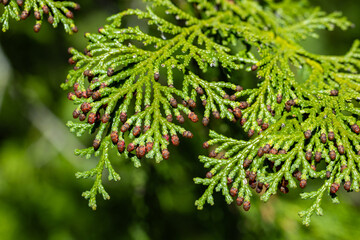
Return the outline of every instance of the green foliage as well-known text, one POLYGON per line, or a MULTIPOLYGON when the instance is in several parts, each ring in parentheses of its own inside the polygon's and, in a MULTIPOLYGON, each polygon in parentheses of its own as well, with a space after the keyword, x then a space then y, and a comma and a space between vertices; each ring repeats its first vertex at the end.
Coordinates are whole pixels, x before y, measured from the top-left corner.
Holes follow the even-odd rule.
POLYGON ((62 23, 66 32, 70 34, 78 32, 78 30, 73 21, 73 13, 68 9, 73 7, 76 11, 80 9, 80 5, 73 2, 67 1, 39 0, 1 0, 0 3, 2 3, 3 7, 0 7, 0 22, 2 25, 2 31, 6 32, 9 28, 9 23, 10 19, 15 19, 16 21, 25 20, 34 10, 34 16, 36 20, 34 27, 34 31, 36 32, 40 31, 41 26, 45 17, 47 16, 47 20, 55 29, 59 23, 62 23))
POLYGON ((208 124, 211 112, 216 118, 225 118, 235 120, 234 116, 228 109, 240 110, 241 103, 235 101, 235 95, 229 96, 242 88, 229 82, 205 80, 201 75, 209 69, 221 66, 235 70, 243 68, 245 63, 255 63, 254 57, 248 51, 240 51, 233 55, 230 48, 216 42, 214 36, 226 34, 226 25, 221 26, 219 22, 230 22, 233 16, 228 12, 212 15, 199 19, 179 9, 169 1, 156 1, 153 6, 166 8, 166 13, 175 19, 186 21, 182 27, 160 17, 149 7, 147 11, 129 10, 108 18, 111 23, 100 29, 98 34, 84 34, 90 41, 84 54, 70 47, 69 52, 73 55, 69 62, 76 63, 74 70, 70 71, 66 83, 61 86, 65 89, 74 88, 75 93, 69 93, 68 97, 78 105, 74 112, 73 116, 83 122, 87 118, 87 123, 68 123, 69 127, 80 135, 86 130, 93 132, 97 131, 93 146, 87 149, 77 151, 77 154, 89 157, 94 153, 102 156, 99 165, 91 171, 77 174, 78 177, 96 176, 96 183, 90 192, 83 193, 85 197, 90 199, 90 206, 95 208, 95 194, 100 191, 105 198, 109 198, 101 183, 103 168, 109 169, 111 179, 119 180, 107 158, 109 149, 116 145, 119 153, 124 153, 130 157, 136 167, 141 165, 140 159, 144 157, 153 158, 158 162, 169 158, 168 146, 171 141, 174 146, 179 144, 178 134, 191 139, 193 134, 181 126, 184 121, 183 112, 193 123, 198 121, 197 115, 193 112, 199 97, 204 108, 203 126, 208 124), (134 15, 141 19, 147 19, 149 25, 156 25, 160 36, 148 35, 138 27, 121 28, 121 24, 124 16, 134 15), (178 124, 173 122, 173 116, 177 119, 178 124), (198 67, 194 68, 192 63, 196 63, 198 67))
POLYGON ((300 42, 309 37, 318 37, 316 31, 320 29, 333 30, 335 26, 345 30, 352 25, 339 13, 326 14, 318 9, 309 7, 306 1, 285 0, 280 2, 269 0, 262 4, 256 1, 204 0, 187 0, 188 4, 175 4, 169 0, 153 0, 146 10, 127 10, 109 18, 109 24, 99 29, 99 33, 85 35, 89 42, 84 53, 72 48, 68 49, 72 56, 68 61, 74 65, 62 87, 67 90, 74 89, 67 95, 77 106, 73 113, 73 117, 88 123, 68 122, 70 129, 80 135, 87 132, 96 134, 92 147, 76 151, 77 155, 90 157, 94 154, 101 157, 95 169, 77 174, 79 178, 96 177, 95 182, 91 190, 83 194, 89 201, 89 206, 96 209, 96 193, 101 193, 106 200, 109 196, 102 185, 103 168, 109 169, 109 180, 119 180, 120 176, 116 173, 108 156, 110 149, 116 147, 119 153, 131 159, 136 167, 140 166, 144 157, 161 161, 169 158, 168 145, 172 142, 174 146, 179 144, 178 134, 191 138, 193 134, 180 125, 184 122, 183 113, 196 123, 198 118, 194 111, 199 99, 203 106, 203 126, 208 124, 211 113, 217 118, 224 118, 235 122, 239 120, 248 134, 249 140, 234 140, 211 131, 209 141, 204 144, 205 148, 215 145, 208 157, 200 157, 206 168, 211 168, 204 178, 196 178, 194 182, 208 186, 204 194, 195 202, 200 210, 206 202, 213 204, 213 190, 221 191, 229 205, 236 197, 236 203, 248 211, 253 193, 251 188, 262 194, 261 199, 266 201, 279 190, 284 193, 297 186, 296 179, 300 181, 300 188, 306 187, 308 179, 323 179, 323 185, 316 191, 301 194, 304 199, 315 199, 314 204, 307 210, 300 213, 304 224, 309 225, 312 213, 322 215, 321 200, 326 192, 337 203, 336 193, 342 183, 347 191, 359 190, 359 162, 359 94, 360 42, 356 41, 345 56, 327 56, 312 54, 301 47, 300 42), (244 90, 233 82, 232 73, 241 69, 256 71, 260 82, 257 88, 244 90), (147 24, 156 28, 156 34, 151 34, 139 27, 126 27, 123 22, 129 15, 146 20, 147 24), (220 69, 224 74, 220 81, 209 74, 212 68, 220 69), (180 124, 172 121, 174 115, 180 124))
POLYGON ((259 56, 257 76, 264 80, 254 89, 245 90, 235 95, 239 97, 245 97, 249 107, 243 110, 241 122, 251 139, 247 141, 230 139, 212 132, 209 137, 213 138, 206 144, 216 146, 210 157, 199 157, 207 168, 212 167, 206 179, 196 178, 194 182, 209 186, 204 194, 196 203, 200 210, 206 202, 213 204, 212 194, 214 189, 222 192, 229 204, 235 196, 238 205, 244 204, 244 210, 250 209, 251 188, 256 188, 257 193, 262 193, 261 200, 266 201, 279 190, 284 193, 297 186, 296 179, 300 180, 300 187, 305 188, 308 179, 324 178, 324 183, 318 190, 301 194, 302 199, 316 199, 309 209, 298 214, 304 218, 303 223, 308 225, 312 214, 322 215, 321 201, 325 193, 332 197, 334 204, 338 202, 336 194, 341 183, 347 191, 354 190, 359 192, 359 168, 360 158, 358 154, 360 149, 359 140, 359 92, 360 42, 356 41, 348 53, 343 56, 322 56, 309 53, 299 45, 299 41, 306 37, 305 33, 312 37, 315 29, 326 29, 331 30, 336 26, 346 29, 350 24, 337 13, 326 15, 317 9, 306 10, 292 6, 296 11, 279 11, 280 7, 289 3, 289 0, 279 4, 271 3, 257 13, 270 25, 265 29, 252 29, 254 42, 248 43, 257 48, 259 56), (278 18, 273 16, 274 10, 278 18))

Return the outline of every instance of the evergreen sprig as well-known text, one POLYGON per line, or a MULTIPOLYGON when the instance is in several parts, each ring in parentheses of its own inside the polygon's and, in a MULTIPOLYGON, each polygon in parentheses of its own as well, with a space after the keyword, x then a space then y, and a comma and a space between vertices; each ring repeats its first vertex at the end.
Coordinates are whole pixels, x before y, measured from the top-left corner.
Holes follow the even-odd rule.
POLYGON ((73 88, 74 92, 69 93, 68 97, 78 105, 72 115, 82 121, 87 119, 87 123, 68 122, 68 126, 81 135, 84 131, 97 132, 91 148, 80 150, 76 154, 89 156, 102 153, 99 165, 91 172, 79 173, 77 177, 87 177, 96 175, 97 179, 90 195, 85 193, 86 198, 90 197, 89 205, 95 209, 95 196, 97 191, 108 197, 100 181, 103 168, 112 166, 105 158, 110 146, 115 145, 119 153, 130 157, 136 167, 140 166, 142 157, 155 158, 156 163, 169 158, 168 144, 179 145, 179 135, 192 139, 193 134, 180 125, 185 121, 183 113, 193 122, 198 122, 198 117, 194 110, 199 98, 204 108, 203 125, 208 125, 211 113, 216 118, 226 118, 232 121, 243 106, 232 94, 243 89, 241 87, 225 81, 210 81, 200 76, 210 68, 221 67, 236 70, 242 68, 248 63, 255 63, 254 57, 248 51, 241 51, 234 54, 226 44, 219 44, 214 37, 227 31, 225 26, 218 25, 222 22, 231 22, 231 12, 226 12, 200 19, 181 10, 170 1, 154 1, 153 6, 145 11, 131 9, 120 13, 109 18, 110 24, 100 28, 98 34, 84 34, 89 41, 84 54, 70 47, 69 51, 72 55, 68 62, 76 65, 67 78, 67 82, 61 86, 65 89, 73 88), (148 24, 156 26, 158 34, 149 34, 137 27, 122 27, 123 18, 132 15, 147 20, 148 24), (169 21, 157 15, 153 9, 164 8, 169 17, 169 21), (185 21, 184 26, 173 24, 171 20, 185 21), (172 121, 175 116, 177 123, 172 121))
POLYGON ((309 225, 312 213, 322 215, 321 201, 325 193, 330 195, 334 202, 338 202, 336 193, 343 182, 346 191, 359 190, 359 179, 360 149, 359 138, 360 62, 360 42, 356 41, 345 56, 326 56, 309 53, 299 43, 309 37, 318 37, 316 30, 333 30, 335 26, 345 30, 353 25, 338 12, 327 14, 317 8, 311 8, 306 1, 286 0, 282 1, 268 0, 263 3, 247 0, 190 0, 181 8, 169 0, 153 0, 146 10, 127 10, 109 18, 110 23, 99 29, 99 33, 85 35, 89 42, 84 53, 72 48, 68 49, 72 56, 68 62, 75 64, 62 88, 75 90, 67 95, 77 106, 72 116, 88 123, 69 122, 68 126, 79 135, 87 131, 96 134, 92 147, 75 152, 82 156, 100 155, 99 164, 92 170, 76 174, 81 178, 96 177, 95 183, 90 191, 85 192, 84 196, 90 199, 89 206, 96 209, 96 194, 101 193, 105 199, 110 198, 102 186, 102 176, 104 168, 109 169, 109 179, 120 180, 119 176, 112 167, 108 153, 115 145, 119 153, 129 157, 138 168, 143 157, 154 158, 159 162, 169 157, 168 145, 170 141, 175 145, 179 144, 178 134, 192 138, 192 133, 172 121, 174 115, 180 124, 184 122, 182 114, 186 114, 192 122, 197 122, 198 118, 194 111, 199 98, 203 106, 203 126, 208 124, 211 112, 215 118, 226 118, 233 122, 238 120, 248 134, 249 140, 238 140, 226 137, 211 131, 209 141, 202 146, 206 148, 214 145, 208 157, 200 157, 206 168, 211 168, 204 178, 196 178, 195 182, 208 187, 196 204, 200 210, 206 202, 213 204, 213 190, 222 191, 228 204, 235 198, 237 204, 249 211, 252 194, 251 188, 262 194, 261 199, 265 201, 279 190, 284 193, 297 186, 296 179, 300 182, 300 187, 305 189, 308 179, 323 179, 324 183, 318 190, 300 195, 305 199, 315 199, 314 204, 307 210, 300 213, 304 224, 309 225), (257 71, 257 77, 261 80, 257 88, 244 90, 239 86, 232 83, 231 71, 240 70, 257 71), (148 25, 156 28, 155 33, 149 33, 139 27, 126 27, 122 22, 128 15, 146 20, 148 25), (211 68, 220 69, 228 74, 220 81, 214 81, 205 74, 211 68))
POLYGON ((317 191, 300 194, 303 199, 315 199, 313 205, 308 209, 299 213, 305 225, 309 225, 312 213, 322 215, 321 201, 325 193, 331 196, 334 202, 338 202, 336 194, 341 183, 347 191, 359 191, 359 166, 360 162, 359 127, 359 94, 360 42, 356 41, 345 56, 326 56, 311 54, 299 45, 299 41, 315 34, 303 34, 313 32, 317 29, 325 29, 332 30, 337 24, 342 30, 352 25, 338 13, 326 15, 317 9, 312 11, 306 10, 304 15, 301 11, 294 12, 297 16, 286 16, 287 11, 279 11, 278 5, 286 5, 289 1, 279 4, 269 1, 272 10, 268 12, 265 8, 257 13, 272 24, 264 31, 259 29, 260 36, 253 35, 257 42, 247 42, 258 49, 259 60, 253 70, 259 70, 256 75, 263 80, 257 88, 245 90, 236 94, 237 97, 245 97, 249 107, 242 111, 241 123, 251 139, 246 141, 230 139, 213 132, 209 135, 212 139, 204 144, 205 148, 216 145, 207 158, 201 155, 200 159, 206 167, 211 169, 204 178, 196 178, 194 182, 208 186, 204 194, 196 203, 200 210, 206 202, 213 204, 213 190, 221 191, 229 204, 235 196, 237 205, 243 205, 244 210, 249 210, 252 193, 251 188, 262 194, 261 199, 265 201, 279 190, 284 193, 297 186, 295 179, 300 181, 300 187, 305 188, 308 179, 325 179, 323 184, 317 191), (277 18, 272 18, 273 13, 277 14, 277 18))
POLYGON ((9 29, 9 23, 10 19, 14 19, 18 21, 27 19, 30 15, 32 11, 36 20, 36 22, 33 28, 35 32, 39 32, 41 28, 44 19, 47 17, 47 21, 55 28, 57 27, 59 23, 62 23, 66 32, 70 34, 78 32, 78 30, 74 23, 73 18, 73 12, 68 8, 72 8, 75 10, 80 10, 80 5, 76 3, 68 1, 39 0, 0 0, 0 4, 4 7, 0 7, 0 24, 2 24, 2 31, 4 32, 9 29))

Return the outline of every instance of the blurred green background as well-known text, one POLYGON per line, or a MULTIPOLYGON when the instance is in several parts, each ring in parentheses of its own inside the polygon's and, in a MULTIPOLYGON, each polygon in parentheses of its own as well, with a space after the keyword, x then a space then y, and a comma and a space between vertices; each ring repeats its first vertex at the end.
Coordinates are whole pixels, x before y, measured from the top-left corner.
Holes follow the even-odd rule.
MULTIPOLYGON (((245 213, 234 205, 227 206, 221 194, 215 194, 215 207, 208 206, 202 211, 195 210, 194 201, 202 194, 203 186, 194 186, 192 178, 205 175, 206 171, 196 157, 200 153, 206 153, 201 148, 201 143, 206 140, 208 131, 198 122, 195 139, 191 140, 183 139, 179 147, 172 149, 172 158, 156 166, 150 159, 140 169, 135 169, 130 161, 114 158, 113 163, 123 179, 117 183, 104 181, 112 200, 106 201, 98 198, 98 210, 92 211, 80 194, 91 187, 92 180, 75 180, 75 172, 88 169, 96 165, 96 159, 87 160, 73 156, 73 149, 91 145, 91 137, 77 139, 64 125, 72 116, 73 106, 59 86, 65 79, 70 66, 66 64, 68 59, 67 48, 71 46, 81 49, 87 45, 83 33, 87 31, 95 31, 104 24, 107 16, 127 8, 144 7, 142 1, 120 0, 79 0, 82 10, 75 13, 79 33, 74 36, 67 36, 60 27, 54 30, 46 23, 37 35, 31 29, 36 20, 32 18, 19 23, 11 22, 10 31, 0 34, 0 239, 187 239, 353 239, 360 235, 360 195, 356 193, 345 194, 342 189, 340 195, 341 205, 333 205, 327 198, 324 202, 325 215, 321 217, 314 216, 310 227, 303 227, 297 212, 309 206, 312 202, 299 200, 300 190, 293 190, 286 196, 279 194, 266 203, 254 200, 250 211, 245 213)), ((314 5, 321 5, 327 12, 339 10, 358 26, 348 31, 321 32, 321 40, 307 40, 304 44, 305 48, 316 53, 329 54, 342 54, 349 48, 353 40, 360 37, 360 2, 351 0, 313 0, 314 5)), ((225 123, 219 125, 219 121, 215 123, 223 134, 241 135, 241 130, 238 126, 225 123)), ((245 76, 238 79, 241 85, 249 86, 245 76)))

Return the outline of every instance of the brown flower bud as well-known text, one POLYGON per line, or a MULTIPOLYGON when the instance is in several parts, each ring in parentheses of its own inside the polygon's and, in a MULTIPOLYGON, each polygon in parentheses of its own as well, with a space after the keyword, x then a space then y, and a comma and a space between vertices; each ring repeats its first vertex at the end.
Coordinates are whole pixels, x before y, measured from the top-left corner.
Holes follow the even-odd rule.
POLYGON ((96 113, 93 113, 93 112, 89 114, 88 117, 88 123, 90 124, 94 124, 96 120, 96 113))
POLYGON ((121 128, 121 130, 120 128, 121 132, 125 132, 128 131, 130 127, 129 123, 124 123, 121 128))
POLYGON ((288 152, 284 149, 282 149, 277 153, 282 154, 286 154, 288 152))
POLYGON ((120 115, 120 121, 123 123, 125 123, 127 119, 127 115, 126 112, 121 112, 120 115))
POLYGON ((73 118, 75 119, 79 117, 81 113, 79 109, 75 109, 73 112, 73 118))
POLYGON ((181 124, 183 124, 185 120, 183 116, 181 115, 177 115, 179 116, 176 116, 177 121, 181 124))
POLYGON ((159 80, 160 76, 159 72, 155 72, 154 75, 154 80, 157 81, 159 80))
POLYGON ((173 118, 171 114, 170 114, 166 116, 166 120, 169 122, 172 122, 173 120, 173 118))
POLYGON ((198 121, 198 117, 194 112, 190 112, 188 115, 188 117, 192 122, 196 123, 198 121))
POLYGON ((54 17, 51 15, 50 15, 47 20, 50 24, 53 24, 54 22, 54 17))
POLYGON ((330 191, 333 195, 334 194, 338 191, 339 187, 339 184, 337 183, 333 183, 330 188, 330 191))
POLYGON ((215 158, 217 155, 215 151, 216 150, 212 150, 212 152, 211 150, 208 156, 211 158, 215 158))
POLYGON ((34 11, 34 15, 36 20, 40 20, 41 19, 41 15, 39 11, 34 11))
POLYGON ((170 101, 169 100, 171 106, 175 108, 177 108, 178 104, 175 98, 171 98, 170 101))
POLYGON ((82 98, 83 96, 83 95, 81 90, 77 90, 76 89, 75 94, 77 98, 82 98))
POLYGON ((254 172, 250 172, 249 177, 249 181, 253 182, 256 181, 257 174, 254 172))
POLYGON ((320 152, 315 152, 315 161, 318 162, 320 161, 322 157, 322 153, 320 152))
POLYGON ((78 30, 77 26, 73 25, 72 27, 71 25, 71 31, 75 33, 79 32, 78 31, 78 30))
POLYGON ((305 155, 306 160, 309 161, 311 160, 312 156, 312 151, 308 150, 305 155))
POLYGON ((344 146, 342 145, 338 145, 338 148, 337 146, 339 154, 343 155, 345 152, 344 146))
POLYGON ((257 182, 255 181, 249 181, 249 184, 252 189, 255 189, 257 186, 257 182))
POLYGON ((114 69, 112 68, 108 68, 107 71, 107 76, 109 77, 113 75, 114 73, 114 69))
POLYGON ((178 146, 179 144, 179 137, 176 135, 172 135, 171 137, 171 141, 174 146, 178 146))
POLYGON ((118 142, 118 132, 116 131, 112 131, 110 137, 111 135, 111 139, 113 143, 113 144, 117 144, 118 142))
POLYGON ((136 155, 138 159, 140 159, 144 157, 146 153, 146 151, 145 146, 141 145, 140 146, 136 148, 136 155))
POLYGON ((170 138, 168 134, 166 134, 162 136, 164 140, 165 139, 168 143, 170 139, 170 138))
POLYGON ((206 173, 206 178, 210 179, 214 176, 213 175, 210 171, 206 173))
POLYGON ((139 135, 141 132, 141 127, 140 126, 136 126, 133 128, 133 132, 132 132, 135 137, 139 135))
POLYGON ((233 186, 230 190, 230 194, 233 198, 234 197, 237 195, 238 191, 238 189, 234 187, 233 186))
POLYGON ((102 123, 107 123, 108 122, 110 118, 110 114, 109 113, 105 113, 102 117, 101 119, 102 123))
POLYGON ((240 123, 241 126, 243 126, 246 122, 247 121, 246 118, 241 118, 240 123))
POLYGON ((82 112, 86 114, 88 112, 92 109, 91 105, 89 104, 91 103, 85 102, 81 104, 81 108, 82 112))
POLYGON ((243 204, 243 208, 246 212, 247 211, 250 209, 251 205, 249 201, 245 201, 243 204))
POLYGON ((40 23, 36 23, 33 28, 34 32, 36 32, 36 33, 40 31, 41 27, 41 24, 40 23))
POLYGON ((360 131, 360 129, 358 125, 356 124, 355 124, 351 125, 351 127, 352 131, 356 133, 357 135, 360 131))
POLYGON ((270 152, 270 148, 271 148, 270 144, 266 144, 263 149, 264 153, 269 153, 270 152))
POLYGON ((207 126, 209 123, 209 118, 207 117, 203 117, 202 122, 203 126, 207 126))
POLYGON ((24 10, 21 14, 20 18, 22 19, 20 20, 25 20, 29 15, 29 11, 28 10, 24 10))
POLYGON ((243 102, 240 102, 240 104, 239 108, 242 109, 247 109, 245 108, 249 107, 249 103, 245 101, 241 101, 243 102))
POLYGON ((320 137, 321 142, 324 144, 326 143, 327 139, 326 134, 324 133, 322 133, 320 137))
POLYGON ((335 89, 330 91, 330 96, 338 96, 339 91, 335 89))
POLYGON ((302 189, 306 187, 307 183, 307 180, 305 179, 301 179, 300 184, 299 185, 301 189, 302 187, 302 189))
POLYGON ((247 158, 244 160, 243 166, 245 170, 246 169, 250 166, 250 165, 252 162, 252 160, 247 158))
POLYGON ((94 91, 96 92, 92 92, 91 96, 93 100, 97 100, 98 99, 102 96, 101 95, 99 91, 94 91))
POLYGON ((24 0, 18 0, 16 1, 18 5, 19 6, 21 7, 23 5, 24 1, 24 0))
POLYGON ((196 91, 199 95, 203 95, 204 94, 204 90, 200 87, 198 87, 195 89, 196 91))
POLYGON ((282 95, 278 94, 276 98, 277 103, 279 103, 279 105, 282 101, 282 95))
POLYGON ((217 111, 213 111, 212 113, 215 119, 220 119, 220 113, 217 111))
POLYGON ((168 158, 169 160, 170 152, 167 150, 169 149, 163 149, 162 151, 162 155, 163 159, 167 160, 168 158))
POLYGON ((241 109, 236 107, 236 108, 233 109, 233 113, 236 118, 239 119, 242 117, 242 113, 241 109))
POLYGON ((302 175, 300 171, 297 171, 293 173, 293 176, 299 181, 301 181, 301 177, 302 175))
POLYGON ((275 148, 272 148, 269 153, 272 154, 277 154, 278 152, 279 151, 275 148))
POLYGON ((292 111, 291 110, 291 105, 285 104, 285 110, 288 112, 292 111))
POLYGON ((127 147, 127 151, 130 152, 132 152, 135 148, 135 147, 134 143, 129 143, 127 147))
POLYGON ((252 129, 251 128, 248 132, 248 136, 249 138, 253 136, 254 134, 254 130, 252 129))
POLYGON ((203 143, 202 147, 205 149, 209 148, 209 143, 207 141, 203 143))
POLYGON ((243 90, 243 87, 239 85, 237 85, 235 91, 238 92, 239 92, 243 90))
POLYGON ((351 182, 350 181, 346 181, 344 184, 344 188, 348 193, 350 191, 351 187, 351 182))
POLYGON ((336 158, 336 154, 334 150, 332 150, 329 152, 329 156, 331 160, 335 160, 336 158))
POLYGON ((183 137, 188 138, 192 138, 193 136, 193 134, 189 131, 184 131, 183 133, 183 137))
POLYGON ((239 206, 241 206, 243 204, 244 200, 244 198, 242 197, 238 197, 236 200, 236 204, 239 206))
POLYGON ((151 151, 153 147, 153 142, 147 142, 146 145, 145 149, 146 147, 146 151, 147 153, 151 151))
POLYGON ((256 71, 258 68, 258 66, 254 64, 254 65, 251 66, 251 69, 252 71, 256 71))
POLYGON ((312 134, 311 130, 308 130, 304 132, 304 135, 305 139, 309 139, 310 138, 312 134))
POLYGON ((100 140, 96 139, 93 141, 93 147, 95 151, 99 149, 98 148, 100 147, 100 140))
POLYGON ((73 19, 72 18, 74 17, 72 12, 69 10, 65 13, 65 14, 67 18, 73 19))
POLYGON ((79 120, 82 121, 84 121, 86 119, 86 115, 82 113, 79 115, 79 120))
POLYGON ((202 100, 202 105, 205 107, 207 103, 207 100, 205 99, 202 100))
POLYGON ((189 107, 194 108, 196 107, 196 104, 194 100, 193 99, 189 99, 187 102, 189 106, 189 107))
POLYGON ((283 194, 287 194, 289 191, 289 189, 287 187, 283 186, 282 187, 281 185, 280 190, 283 194))
POLYGON ((328 138, 331 142, 332 141, 335 139, 335 135, 333 131, 330 131, 328 134, 328 138))
POLYGON ((264 155, 264 151, 262 147, 261 146, 258 150, 257 155, 258 157, 262 157, 264 155))
POLYGON ((72 92, 70 92, 67 94, 67 98, 70 100, 73 100, 73 97, 76 95, 72 92))

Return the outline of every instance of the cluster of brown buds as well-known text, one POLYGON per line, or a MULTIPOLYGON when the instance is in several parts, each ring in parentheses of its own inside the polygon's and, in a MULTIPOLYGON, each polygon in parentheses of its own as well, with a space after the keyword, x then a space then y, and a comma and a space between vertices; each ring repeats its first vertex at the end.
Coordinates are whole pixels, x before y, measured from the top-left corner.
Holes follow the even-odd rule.
MULTIPOLYGON (((51 24, 55 23, 54 22, 54 18, 53 13, 51 13, 49 6, 45 5, 41 5, 41 9, 38 9, 34 11, 34 16, 37 21, 39 21, 42 19, 43 15, 44 14, 48 15, 48 19, 46 20, 51 24)), ((27 19, 30 15, 30 11, 31 10, 25 9, 21 12, 20 17, 20 19, 23 20, 27 19)), ((65 8, 63 9, 62 9, 66 17, 72 20, 74 16, 72 11, 69 10, 65 8)), ((41 28, 41 22, 37 22, 34 26, 33 28, 35 32, 39 32, 41 28)), ((24 0, 17 0, 17 5, 21 7, 24 5, 24 0)), ((79 31, 78 30, 77 28, 74 24, 72 27, 71 25, 71 31, 75 33, 79 31)), ((7 5, 10 1, 11 0, 1 0, 0 3, 4 4, 2 5, 7 5)), ((74 10, 78 10, 80 9, 80 5, 75 3, 74 10)))

